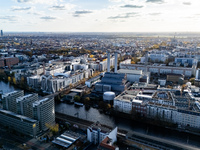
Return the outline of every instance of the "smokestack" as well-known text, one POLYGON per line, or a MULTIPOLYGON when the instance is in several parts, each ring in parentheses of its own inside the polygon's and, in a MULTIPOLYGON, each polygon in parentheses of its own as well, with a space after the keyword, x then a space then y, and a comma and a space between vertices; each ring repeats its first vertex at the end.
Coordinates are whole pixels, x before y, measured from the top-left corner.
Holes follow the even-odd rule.
POLYGON ((107 72, 110 72, 110 52, 108 50, 107 55, 107 72))
POLYGON ((115 52, 115 63, 114 67, 115 65, 114 72, 115 73, 117 73, 117 69, 118 65, 117 67, 118 58, 118 54, 119 53, 115 52))

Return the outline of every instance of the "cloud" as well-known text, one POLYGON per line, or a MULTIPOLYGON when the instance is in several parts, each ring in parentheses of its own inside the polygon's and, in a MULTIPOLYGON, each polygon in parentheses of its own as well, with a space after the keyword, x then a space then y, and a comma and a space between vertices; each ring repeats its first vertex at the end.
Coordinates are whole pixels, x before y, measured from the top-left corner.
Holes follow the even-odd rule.
POLYGON ((5 20, 12 22, 14 22, 18 20, 18 16, 0 16, 0 19, 5 20))
POLYGON ((142 8, 143 6, 134 5, 126 4, 128 5, 121 6, 121 8, 142 8))
POLYGON ((14 7, 10 10, 15 11, 23 11, 30 10, 32 8, 30 7, 14 7))
POLYGON ((136 14, 139 14, 135 12, 130 12, 132 13, 127 13, 115 16, 108 17, 108 19, 125 19, 130 18, 136 16, 136 14))
POLYGON ((75 11, 73 16, 76 17, 80 17, 81 15, 93 13, 92 11, 87 10, 83 10, 81 11, 75 11))
POLYGON ((149 15, 156 16, 162 14, 160 13, 149 13, 149 15))
POLYGON ((183 5, 191 5, 191 2, 183 2, 183 5))
POLYGON ((164 0, 146 0, 147 4, 148 2, 153 3, 157 3, 161 4, 164 3, 164 0))
POLYGON ((123 0, 108 0, 111 2, 121 2, 123 0))
POLYGON ((22 3, 31 2, 34 0, 17 0, 18 3, 22 3))
POLYGON ((75 5, 71 4, 67 4, 63 5, 55 5, 51 7, 50 8, 50 9, 55 10, 69 10, 75 7, 75 5))
POLYGON ((56 20, 57 18, 58 17, 48 16, 42 16, 44 17, 40 17, 40 19, 47 20, 56 20))
POLYGON ((15 0, 16 2, 21 3, 25 3, 38 4, 36 3, 45 4, 49 4, 49 5, 57 3, 58 0, 15 0))

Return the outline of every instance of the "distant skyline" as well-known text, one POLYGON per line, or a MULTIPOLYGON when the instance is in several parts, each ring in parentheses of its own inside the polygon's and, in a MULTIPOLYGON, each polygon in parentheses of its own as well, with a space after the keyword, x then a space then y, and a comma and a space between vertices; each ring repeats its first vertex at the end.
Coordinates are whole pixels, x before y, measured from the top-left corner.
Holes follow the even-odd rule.
POLYGON ((200 0, 7 0, 1 1, 0 12, 0 30, 7 32, 11 31, 16 32, 200 32, 200 13, 199 8, 200 4, 200 0))

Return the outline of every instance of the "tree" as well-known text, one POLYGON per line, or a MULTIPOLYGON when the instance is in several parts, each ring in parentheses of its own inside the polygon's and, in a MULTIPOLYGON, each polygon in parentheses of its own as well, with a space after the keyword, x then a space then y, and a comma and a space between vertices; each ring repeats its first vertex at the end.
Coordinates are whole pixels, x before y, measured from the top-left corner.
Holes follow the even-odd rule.
POLYGON ((90 102, 90 98, 88 97, 87 96, 84 100, 84 104, 89 104, 90 102))
POLYGON ((45 125, 49 130, 50 128, 50 131, 54 134, 56 134, 59 130, 59 124, 54 124, 54 125, 47 123, 45 123, 45 125))
POLYGON ((194 84, 195 78, 190 78, 189 80, 192 84, 193 86, 194 84))
POLYGON ((74 98, 75 103, 76 102, 80 102, 80 96, 76 95, 74 98))
POLYGON ((13 82, 16 86, 17 83, 15 77, 13 77, 13 82))

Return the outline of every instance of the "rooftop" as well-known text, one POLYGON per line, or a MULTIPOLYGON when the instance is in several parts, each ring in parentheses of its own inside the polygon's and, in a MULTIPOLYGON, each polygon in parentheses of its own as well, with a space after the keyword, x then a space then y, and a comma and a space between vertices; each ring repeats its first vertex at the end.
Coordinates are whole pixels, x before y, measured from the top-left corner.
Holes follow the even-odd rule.
POLYGON ((49 100, 49 98, 46 98, 42 99, 33 103, 33 107, 35 107, 39 105, 44 103, 45 102, 49 100))

